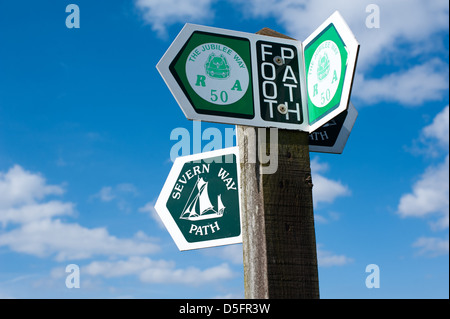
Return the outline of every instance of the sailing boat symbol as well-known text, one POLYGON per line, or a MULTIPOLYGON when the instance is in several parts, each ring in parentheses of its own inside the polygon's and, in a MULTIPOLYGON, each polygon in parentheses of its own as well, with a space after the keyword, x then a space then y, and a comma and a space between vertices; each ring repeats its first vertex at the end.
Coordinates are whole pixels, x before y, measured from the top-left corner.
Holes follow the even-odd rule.
POLYGON ((179 219, 186 219, 191 221, 195 221, 216 218, 222 217, 225 209, 225 207, 222 202, 220 193, 217 197, 218 206, 216 211, 209 197, 208 192, 208 182, 206 182, 201 178, 199 177, 189 197, 181 215, 179 219))

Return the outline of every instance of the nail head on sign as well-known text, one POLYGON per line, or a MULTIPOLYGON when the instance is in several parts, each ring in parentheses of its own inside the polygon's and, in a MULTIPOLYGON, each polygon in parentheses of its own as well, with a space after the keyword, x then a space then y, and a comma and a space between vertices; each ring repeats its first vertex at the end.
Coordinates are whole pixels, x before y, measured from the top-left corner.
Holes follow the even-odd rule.
POLYGON ((287 114, 287 108, 285 104, 279 104, 277 108, 278 112, 282 114, 287 114))
POLYGON ((279 56, 275 56, 273 60, 275 64, 279 65, 280 67, 283 63, 283 59, 279 56))

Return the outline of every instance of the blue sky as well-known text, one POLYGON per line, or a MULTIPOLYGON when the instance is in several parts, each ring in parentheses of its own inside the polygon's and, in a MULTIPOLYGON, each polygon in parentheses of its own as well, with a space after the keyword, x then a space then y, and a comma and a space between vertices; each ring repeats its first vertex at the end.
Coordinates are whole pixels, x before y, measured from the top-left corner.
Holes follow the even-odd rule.
MULTIPOLYGON (((184 24, 188 22, 253 33, 266 26, 302 41, 333 12, 339 10, 362 45, 351 99, 360 114, 342 155, 311 153, 321 298, 449 298, 449 210, 448 4, 444 1, 399 1, 213 0, 59 1, 0 1, 0 298, 242 298, 244 293, 241 245, 180 252, 152 209, 171 167, 170 150, 177 141, 169 140, 172 130, 181 127, 192 132, 192 123, 186 119, 155 67, 184 24), (72 2, 80 7, 80 29, 67 29, 65 7, 72 2), (374 263, 380 268, 380 288, 366 289, 366 267, 374 263), (68 264, 77 264, 80 270, 80 288, 68 289, 65 284, 68 264), (366 24, 369 4, 376 4, 380 10, 380 28, 368 28, 366 24)), ((233 126, 203 123, 201 128, 216 127, 222 130, 233 126)))

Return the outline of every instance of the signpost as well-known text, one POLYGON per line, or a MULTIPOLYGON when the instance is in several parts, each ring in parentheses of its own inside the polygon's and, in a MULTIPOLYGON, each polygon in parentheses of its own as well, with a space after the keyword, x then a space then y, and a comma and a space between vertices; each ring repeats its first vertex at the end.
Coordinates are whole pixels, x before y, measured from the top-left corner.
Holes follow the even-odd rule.
POLYGON ((342 153, 348 139, 357 117, 358 112, 350 101, 348 109, 337 116, 313 132, 309 136, 309 152, 319 152, 339 154, 342 153))
POLYGON ((242 242, 240 209, 239 182, 238 147, 224 149, 182 157, 176 159, 155 206, 157 212, 180 250, 185 250, 217 246, 242 242))
POLYGON ((340 13, 336 12, 302 43, 272 30, 266 28, 254 34, 187 24, 156 66, 188 119, 231 124, 237 124, 237 143, 240 149, 234 148, 181 157, 176 160, 155 206, 166 227, 180 250, 202 248, 243 242, 245 291, 247 298, 319 298, 317 260, 312 195, 312 186, 309 151, 341 153, 356 119, 357 112, 349 102, 359 45, 340 13), (254 145, 257 127, 278 127, 278 170, 272 174, 264 174, 263 163, 248 160, 255 154, 264 154, 272 147, 268 144, 254 145))

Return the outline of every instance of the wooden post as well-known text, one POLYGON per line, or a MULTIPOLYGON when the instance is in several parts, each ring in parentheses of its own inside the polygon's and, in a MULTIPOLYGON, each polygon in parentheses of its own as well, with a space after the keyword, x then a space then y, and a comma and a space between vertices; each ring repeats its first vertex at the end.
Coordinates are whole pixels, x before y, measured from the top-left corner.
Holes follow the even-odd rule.
MULTIPOLYGON (((240 150, 242 196, 241 200, 242 208, 245 296, 252 299, 271 298, 287 298, 318 299, 319 295, 317 260, 312 195, 312 187, 308 140, 308 133, 294 130, 278 130, 278 140, 269 137, 269 129, 241 126, 237 126, 237 139, 240 150), (270 143, 278 143, 278 167, 274 174, 264 174, 264 169, 259 157, 260 152, 269 152, 270 143), (266 129, 266 149, 259 149, 258 135, 266 129)), ((258 34, 288 38, 288 37, 266 28, 258 32, 258 34)))

